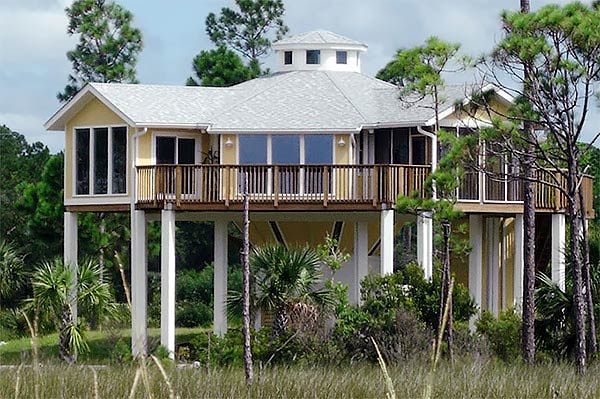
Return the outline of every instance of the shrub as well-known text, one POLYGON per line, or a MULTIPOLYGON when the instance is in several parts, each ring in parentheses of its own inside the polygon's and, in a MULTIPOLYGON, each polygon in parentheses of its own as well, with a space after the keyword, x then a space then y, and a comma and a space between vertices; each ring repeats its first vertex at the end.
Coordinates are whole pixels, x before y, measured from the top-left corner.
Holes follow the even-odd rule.
POLYGON ((197 327, 199 326, 206 327, 210 326, 213 320, 213 311, 211 306, 201 302, 192 302, 184 300, 185 301, 178 301, 176 308, 176 325, 182 327, 197 327))
POLYGON ((519 358, 521 351, 521 328, 522 322, 520 316, 512 308, 504 312, 501 312, 497 320, 488 310, 483 312, 480 319, 476 321, 476 327, 478 332, 484 336, 489 343, 490 348, 495 355, 501 359, 508 362, 519 358))

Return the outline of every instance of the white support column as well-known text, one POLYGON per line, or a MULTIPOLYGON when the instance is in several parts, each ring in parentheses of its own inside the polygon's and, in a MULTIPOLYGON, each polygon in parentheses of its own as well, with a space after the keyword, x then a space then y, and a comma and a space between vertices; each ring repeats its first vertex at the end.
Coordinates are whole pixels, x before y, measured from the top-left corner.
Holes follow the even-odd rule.
POLYGON ((360 294, 361 282, 368 273, 368 222, 356 222, 354 226, 354 280, 355 284, 350 294, 350 300, 352 304, 358 304, 361 302, 360 294))
POLYGON ((131 329, 132 353, 134 357, 146 355, 147 350, 147 262, 146 223, 144 211, 135 210, 132 204, 131 217, 131 319, 132 327, 131 329))
POLYGON ((513 287, 513 305, 519 313, 522 309, 523 279, 524 267, 523 237, 523 215, 518 213, 515 217, 514 228, 514 264, 513 287))
POLYGON ((486 299, 487 309, 492 312, 495 316, 498 316, 499 306, 498 307, 499 297, 499 242, 499 227, 498 218, 490 217, 486 219, 486 256, 487 286, 486 299))
POLYGON ((393 274, 393 264, 394 242, 394 209, 384 209, 381 211, 380 234, 381 238, 380 255, 380 275, 393 274))
POLYGON ((217 220, 214 224, 214 321, 213 325, 215 334, 222 337, 227 331, 227 279, 228 257, 228 225, 227 221, 221 220, 217 220))
POLYGON ((429 280, 431 278, 433 270, 433 221, 431 212, 425 212, 417 216, 417 261, 423 269, 425 278, 429 280))
POLYGON ((551 275, 552 281, 556 282, 563 291, 565 288, 565 244, 565 237, 566 233, 565 224, 565 214, 552 214, 552 236, 551 259, 551 275))
POLYGON ((176 221, 175 211, 170 209, 161 211, 161 345, 167 349, 171 358, 174 358, 175 346, 175 310, 176 306, 175 285, 176 272, 175 257, 175 231, 176 221))
MULTIPOLYGON (((483 255, 483 217, 480 215, 471 214, 469 217, 469 238, 471 249, 469 256, 469 267, 468 284, 470 293, 474 300, 476 307, 481 311, 482 303, 482 277, 483 255)), ((470 319, 470 325, 473 330, 474 327, 474 322, 478 315, 476 315, 470 319)))
POLYGON ((78 217, 77 213, 71 212, 64 212, 64 264, 73 270, 73 286, 71 287, 70 298, 70 302, 73 312, 74 323, 77 323, 77 287, 76 289, 77 277, 78 251, 78 217))

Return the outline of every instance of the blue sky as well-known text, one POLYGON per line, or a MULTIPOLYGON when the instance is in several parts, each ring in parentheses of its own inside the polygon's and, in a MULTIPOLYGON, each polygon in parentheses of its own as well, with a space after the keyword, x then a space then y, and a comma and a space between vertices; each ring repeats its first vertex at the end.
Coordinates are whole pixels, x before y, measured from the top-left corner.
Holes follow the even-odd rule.
MULTIPOLYGON (((285 0, 286 10, 285 20, 290 29, 290 35, 316 29, 327 29, 366 43, 370 46, 363 59, 363 72, 373 75, 388 62, 397 48, 417 45, 429 36, 436 35, 446 40, 462 43, 462 52, 473 55, 479 55, 490 49, 500 37, 499 14, 504 7, 518 8, 518 0, 503 1, 492 0, 285 0)), ((64 146, 61 132, 45 132, 41 124, 60 106, 55 96, 65 85, 71 68, 65 53, 74 46, 75 39, 66 34, 67 21, 64 11, 70 0, 0 0, 0 122, 25 135, 29 141, 43 141, 54 151, 60 151, 64 146)), ((191 60, 199 51, 213 47, 204 30, 204 19, 209 12, 217 12, 223 7, 232 5, 234 1, 214 0, 119 0, 121 4, 135 14, 134 24, 142 30, 145 48, 140 55, 137 69, 140 82, 159 84, 183 84, 191 72, 191 60)), ((583 138, 589 140, 600 125, 600 111, 594 110, 583 138)), ((448 76, 449 82, 458 83, 469 79, 469 75, 448 76)), ((552 2, 545 0, 531 0, 534 8, 552 2)), ((274 67, 272 56, 264 59, 265 66, 274 67)))

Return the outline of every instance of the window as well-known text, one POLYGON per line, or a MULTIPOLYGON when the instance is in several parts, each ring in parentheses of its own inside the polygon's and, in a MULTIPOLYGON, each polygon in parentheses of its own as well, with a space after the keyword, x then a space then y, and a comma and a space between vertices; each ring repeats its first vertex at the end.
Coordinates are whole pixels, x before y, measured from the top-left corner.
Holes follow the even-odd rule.
POLYGON ((300 164, 300 137, 296 135, 272 135, 272 145, 271 149, 272 153, 272 164, 300 164))
POLYGON ((320 64, 320 50, 307 50, 306 53, 306 64, 320 64))
POLYGON ((287 65, 291 65, 293 62, 293 55, 292 51, 285 51, 284 54, 284 64, 287 65))
POLYGON ((97 127, 93 128, 75 128, 75 195, 89 195, 124 194, 127 190, 127 127, 97 127))
POLYGON ((177 164, 195 164, 195 138, 182 138, 174 136, 156 136, 156 164, 163 164, 172 165, 177 164))
POLYGON ((240 135, 238 140, 239 142, 239 164, 267 164, 267 135, 240 135))
POLYGON ((305 164, 333 164, 333 135, 304 135, 305 149, 305 164))
POLYGON ((347 64, 347 52, 345 51, 336 51, 336 63, 339 64, 347 64))

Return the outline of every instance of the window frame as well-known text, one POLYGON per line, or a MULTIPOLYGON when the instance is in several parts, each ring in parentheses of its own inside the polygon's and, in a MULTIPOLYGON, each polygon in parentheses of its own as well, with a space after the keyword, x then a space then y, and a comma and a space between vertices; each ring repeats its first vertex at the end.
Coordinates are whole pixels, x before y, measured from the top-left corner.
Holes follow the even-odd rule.
MULTIPOLYGON (((179 160, 178 153, 178 146, 179 138, 186 139, 195 139, 195 152, 194 150, 195 158, 195 164, 202 164, 202 139, 201 134, 194 132, 161 131, 153 131, 151 139, 151 165, 156 166, 158 165, 156 156, 157 144, 157 137, 176 137, 175 148, 175 165, 177 165, 179 160)), ((188 164, 182 164, 185 165, 190 165, 188 164)))
POLYGON ((319 49, 307 49, 305 55, 306 53, 306 65, 321 65, 321 50, 319 49), (309 52, 315 52, 318 56, 318 62, 314 63, 309 63, 309 52))
MULTIPOLYGON (((295 135, 299 137, 299 166, 311 165, 313 164, 306 164, 305 143, 305 136, 310 135, 316 135, 331 136, 332 140, 331 146, 332 158, 332 163, 333 165, 337 164, 336 150, 337 146, 336 141, 336 133, 270 133, 264 134, 266 138, 267 161, 266 165, 272 166, 277 165, 287 165, 289 164, 273 163, 272 144, 272 136, 277 135, 295 135)), ((236 137, 236 152, 235 157, 237 165, 246 165, 240 163, 240 148, 239 141, 236 137)), ((246 134, 237 134, 238 137, 246 134)), ((253 135, 260 134, 258 133, 250 133, 253 135)), ((350 145, 348 145, 350 152, 350 145)))
POLYGON ((116 124, 86 125, 72 126, 72 149, 71 153, 72 159, 72 177, 71 181, 72 187, 72 197, 77 198, 98 197, 102 198, 113 197, 127 197, 131 194, 129 193, 130 185, 130 178, 129 167, 130 163, 129 132, 129 126, 125 124, 120 123, 116 124), (125 193, 112 193, 112 186, 113 159, 113 128, 125 128, 126 144, 126 173, 125 177, 126 181, 126 188, 125 193), (107 194, 94 194, 95 184, 95 129, 100 129, 107 128, 108 132, 107 143, 108 147, 107 172, 107 194), (89 140, 88 144, 89 154, 89 163, 88 167, 89 179, 89 183, 88 194, 77 194, 77 130, 89 129, 89 140))
POLYGON ((344 50, 336 50, 336 65, 347 65, 348 63, 348 51, 344 50), (344 56, 343 62, 340 62, 340 58, 338 57, 343 54, 344 56))

